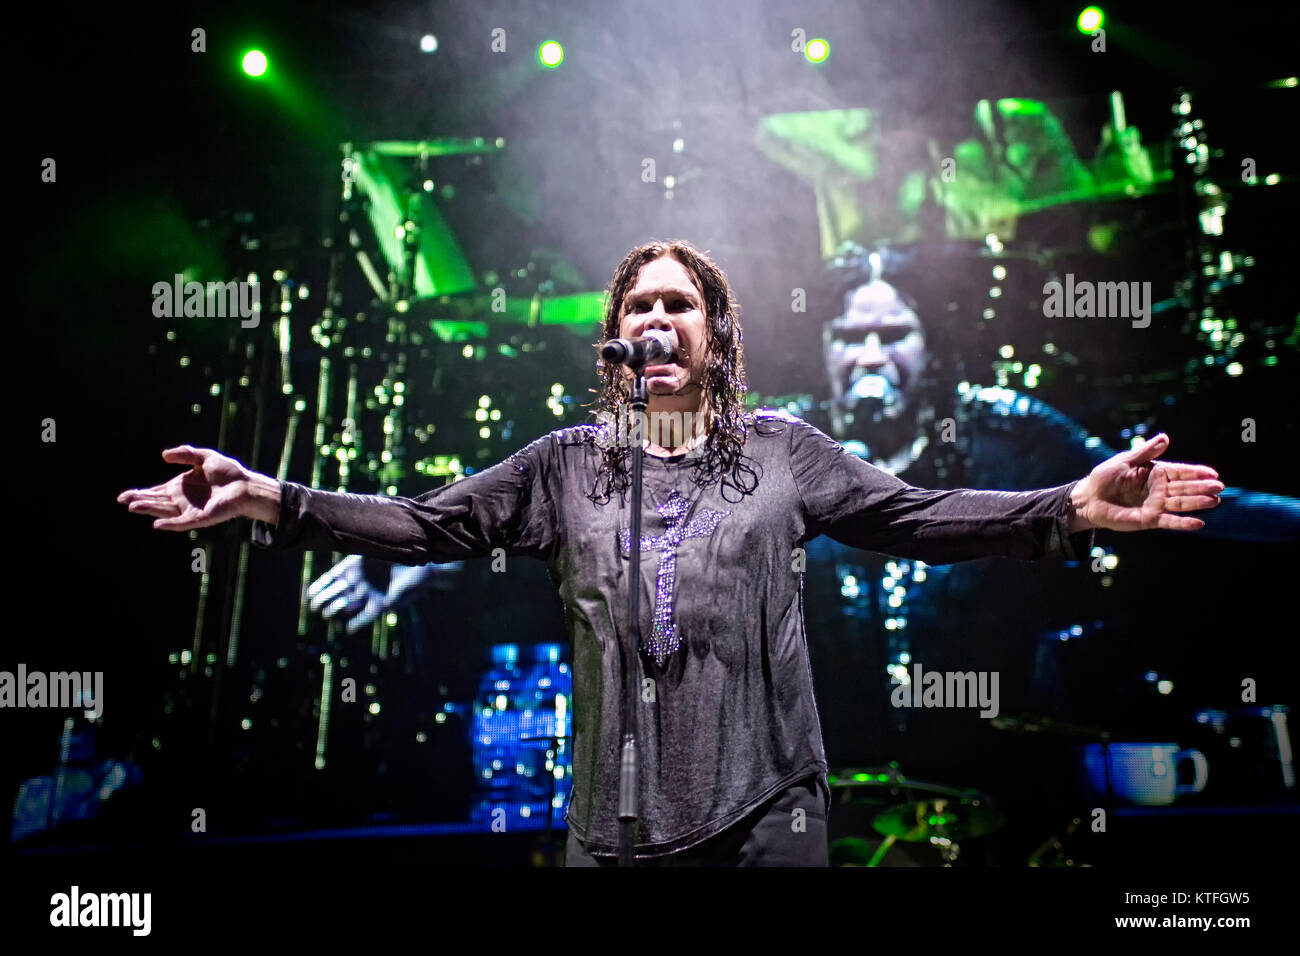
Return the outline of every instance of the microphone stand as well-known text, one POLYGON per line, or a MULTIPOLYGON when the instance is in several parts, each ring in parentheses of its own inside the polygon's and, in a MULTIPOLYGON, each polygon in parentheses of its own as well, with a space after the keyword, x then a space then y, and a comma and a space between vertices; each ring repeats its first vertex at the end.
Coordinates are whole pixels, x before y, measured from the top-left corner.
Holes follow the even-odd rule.
POLYGON ((618 814, 620 823, 618 866, 634 867, 634 846, 639 804, 639 771, 637 747, 637 688, 636 669, 641 641, 639 605, 641 578, 640 572, 644 450, 641 445, 641 424, 648 406, 649 395, 643 372, 644 364, 631 366, 634 376, 630 402, 633 415, 629 438, 632 445, 631 510, 627 643, 624 650, 624 703, 621 720, 622 745, 619 782, 618 814))

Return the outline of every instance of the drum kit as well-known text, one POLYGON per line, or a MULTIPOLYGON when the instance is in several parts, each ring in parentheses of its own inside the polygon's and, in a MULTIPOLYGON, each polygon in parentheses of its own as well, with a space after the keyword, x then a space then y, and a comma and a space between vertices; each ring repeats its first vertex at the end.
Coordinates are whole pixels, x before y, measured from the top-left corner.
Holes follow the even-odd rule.
MULTIPOLYGON (((831 842, 831 864, 837 866, 955 866, 964 845, 1001 831, 1008 819, 995 805, 992 796, 979 790, 907 778, 896 761, 885 766, 837 770, 827 780, 839 809, 832 808, 832 835, 843 830, 836 826, 836 817, 848 817, 849 829, 869 823, 874 836, 843 835, 831 842)), ((1082 741, 1098 742, 1104 747, 1113 736, 1108 731, 1039 715, 1023 714, 998 717, 991 722, 997 730, 1022 735, 1049 735, 1064 745, 1082 741)), ((1088 866, 1076 860, 1078 847, 1072 840, 1084 818, 1080 815, 1040 844, 1025 862, 1029 866, 1088 866)))
MULTIPOLYGON (((1043 840, 1023 863, 1031 867, 1087 867, 1084 820, 1101 808, 1123 807, 1151 813, 1176 804, 1202 805, 1219 814, 1227 806, 1293 799, 1296 782, 1286 706, 1251 706, 1225 711, 1206 708, 1188 716, 1178 734, 1201 749, 1180 749, 1176 743, 1121 742, 1108 730, 1034 714, 1004 715, 991 721, 995 729, 1017 735, 1047 737, 1064 748, 1077 749, 1080 795, 1086 798, 1066 825, 1043 840)), ((963 845, 994 834, 1008 821, 989 795, 978 790, 907 778, 895 761, 885 766, 840 769, 827 776, 833 799, 830 857, 834 866, 954 866, 963 845), (869 827, 873 835, 859 835, 869 827)))
POLYGON ((882 839, 875 840, 847 835, 831 842, 831 865, 874 867, 884 865, 912 866, 934 864, 951 867, 961 852, 960 842, 978 839, 999 830, 1006 820, 1003 814, 992 806, 990 798, 977 790, 906 778, 896 762, 882 767, 853 768, 836 771, 828 776, 833 801, 842 808, 866 808, 872 830, 882 839), (892 848, 901 842, 929 852, 902 854, 892 848))
MULTIPOLYGON (((453 225, 456 193, 480 164, 506 148, 502 138, 471 137, 341 144, 334 222, 315 243, 301 230, 272 234, 246 213, 212 221, 231 269, 261 285, 261 321, 252 326, 176 321, 151 351, 195 377, 193 411, 199 439, 277 477, 331 490, 413 494, 499 461, 535 436, 585 417, 579 401, 604 307, 603 291, 583 289, 575 273, 547 249, 506 254, 487 264, 464 252, 453 225)), ((255 752, 288 749, 307 772, 371 764, 387 738, 443 740, 447 725, 431 723, 469 679, 421 660, 421 642, 407 637, 398 614, 383 614, 358 636, 310 613, 308 586, 328 568, 328 557, 306 553, 297 570, 296 628, 286 612, 271 620, 251 610, 262 600, 283 608, 284 598, 256 594, 256 558, 243 533, 218 530, 202 535, 207 555, 189 648, 172 653, 177 684, 168 690, 169 711, 189 713, 193 726, 172 728, 159 736, 224 741, 234 727, 255 752), (348 680, 366 689, 367 708, 329 706, 348 680), (291 674, 293 687, 275 688, 276 678, 291 674)), ((563 638, 551 632, 533 635, 538 642, 563 638)))

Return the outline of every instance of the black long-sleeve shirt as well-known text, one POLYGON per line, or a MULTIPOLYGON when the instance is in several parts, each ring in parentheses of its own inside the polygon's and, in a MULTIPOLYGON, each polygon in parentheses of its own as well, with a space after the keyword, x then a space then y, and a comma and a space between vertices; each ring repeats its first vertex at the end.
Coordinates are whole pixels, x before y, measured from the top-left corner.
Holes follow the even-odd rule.
MULTIPOLYGON (((1091 533, 1069 535, 1069 485, 1032 492, 914 489, 850 453, 815 427, 780 415, 749 420, 745 448, 759 481, 748 495, 717 482, 702 489, 690 480, 699 450, 669 460, 646 455, 641 568, 643 653, 638 658, 641 833, 636 855, 653 856, 681 850, 719 833, 796 780, 827 772, 804 629, 801 545, 822 533, 852 546, 939 564, 994 555, 1025 559, 1086 555, 1091 533)), ((282 481, 279 525, 254 524, 254 541, 262 546, 359 553, 408 565, 503 553, 545 560, 565 606, 573 657, 574 781, 567 822, 591 854, 615 854, 618 840, 617 801, 622 693, 621 651, 626 629, 629 510, 620 495, 600 504, 589 499, 600 458, 597 425, 554 431, 489 469, 413 499, 325 492, 282 481)), ((511 588, 508 562, 500 587, 511 588)))

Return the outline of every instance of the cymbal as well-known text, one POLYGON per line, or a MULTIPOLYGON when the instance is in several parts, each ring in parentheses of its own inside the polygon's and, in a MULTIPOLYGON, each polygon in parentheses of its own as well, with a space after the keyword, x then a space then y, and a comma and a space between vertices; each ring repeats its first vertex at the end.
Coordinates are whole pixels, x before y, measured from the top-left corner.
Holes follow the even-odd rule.
POLYGON ((959 788, 937 783, 906 778, 896 766, 868 768, 851 768, 828 773, 828 785, 833 790, 845 790, 859 788, 873 788, 883 790, 898 790, 915 791, 920 795, 933 795, 954 797, 964 799, 978 797, 978 791, 968 788, 959 788))
POLYGON ((488 294, 477 294, 439 297, 422 300, 412 311, 417 318, 443 324, 447 329, 477 323, 485 328, 489 325, 515 325, 538 326, 566 325, 596 330, 603 322, 605 307, 605 293, 600 290, 559 296, 514 295, 503 298, 488 294))
POLYGON ((832 790, 837 789, 862 786, 876 786, 900 783, 904 779, 896 767, 884 767, 882 768, 851 768, 832 772, 828 774, 828 785, 832 790))
POLYGON ((1111 733, 1102 729, 1072 723, 1034 714, 1022 714, 1020 715, 1001 715, 992 719, 991 724, 996 729, 1018 733, 1043 733, 1064 736, 1076 736, 1094 740, 1110 740, 1111 733))
POLYGON ((976 838, 993 832, 1001 827, 1005 821, 1004 814, 983 805, 978 799, 940 799, 907 803, 892 807, 878 815, 871 825, 878 833, 906 842, 926 842, 935 837, 959 840, 976 838))
POLYGON ((480 137, 472 138, 443 138, 419 141, 378 141, 361 148, 361 152, 371 152, 378 155, 402 157, 461 155, 493 152, 505 148, 505 140, 499 137, 491 139, 480 137))

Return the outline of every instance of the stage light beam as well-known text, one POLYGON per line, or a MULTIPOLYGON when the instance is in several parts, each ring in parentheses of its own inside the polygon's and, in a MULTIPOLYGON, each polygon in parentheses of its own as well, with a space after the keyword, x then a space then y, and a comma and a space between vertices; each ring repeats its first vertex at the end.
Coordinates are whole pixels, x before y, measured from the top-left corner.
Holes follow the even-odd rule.
POLYGON ((262 77, 266 72, 268 65, 267 57, 260 50, 251 50, 246 52, 242 60, 242 66, 246 74, 252 77, 262 77))
POLYGON ((806 58, 811 62, 816 63, 824 62, 828 59, 829 53, 829 43, 825 39, 819 38, 809 40, 806 44, 804 50, 806 58))

